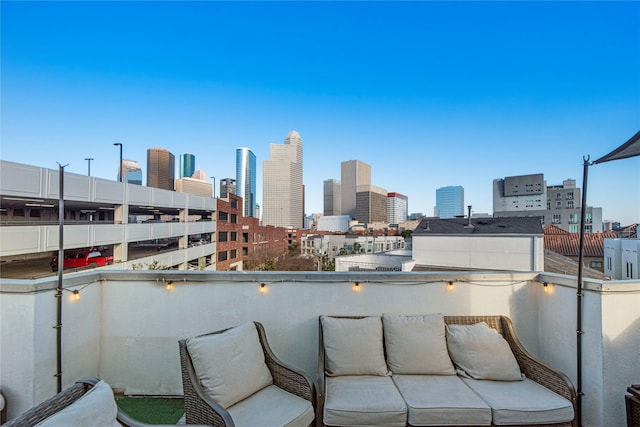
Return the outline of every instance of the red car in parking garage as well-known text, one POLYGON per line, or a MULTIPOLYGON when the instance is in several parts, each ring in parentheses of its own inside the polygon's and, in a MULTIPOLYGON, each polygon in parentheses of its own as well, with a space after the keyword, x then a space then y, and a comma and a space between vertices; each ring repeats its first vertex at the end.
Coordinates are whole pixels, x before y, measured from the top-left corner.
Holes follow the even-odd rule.
MULTIPOLYGON (((93 250, 82 251, 66 255, 64 259, 64 269, 87 267, 95 267, 113 264, 113 256, 102 255, 100 251, 91 249, 93 250)), ((50 262, 50 265, 53 272, 58 271, 58 257, 53 257, 50 262)))

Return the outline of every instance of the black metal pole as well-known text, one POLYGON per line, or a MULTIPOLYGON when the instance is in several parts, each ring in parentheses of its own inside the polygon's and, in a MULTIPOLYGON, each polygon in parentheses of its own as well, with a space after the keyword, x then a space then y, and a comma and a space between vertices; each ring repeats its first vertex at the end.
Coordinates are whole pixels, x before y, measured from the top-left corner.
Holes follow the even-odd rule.
POLYGON ((121 143, 116 143, 112 144, 115 146, 119 146, 119 157, 120 161, 119 168, 119 172, 118 176, 119 182, 124 182, 123 175, 123 166, 122 162, 123 152, 123 144, 121 143))
POLYGON ((90 174, 91 168, 90 170, 91 161, 95 159, 92 158, 85 158, 85 159, 88 163, 88 174, 86 175, 91 176, 91 172, 90 174))
POLYGON ((59 164, 59 237, 58 260, 58 269, 56 293, 55 296, 57 300, 57 321, 54 327, 56 330, 56 364, 57 391, 59 394, 62 390, 62 303, 63 281, 64 251, 64 241, 63 237, 64 221, 64 166, 59 164))
POLYGON ((589 160, 589 156, 584 157, 582 193, 580 226, 578 270, 577 289, 577 305, 576 309, 577 315, 576 329, 577 339, 577 405, 577 411, 576 418, 578 422, 578 426, 582 426, 582 398, 583 394, 582 389, 582 338, 583 332, 582 328, 583 296, 583 262, 585 229, 585 215, 587 199, 587 187, 589 160))

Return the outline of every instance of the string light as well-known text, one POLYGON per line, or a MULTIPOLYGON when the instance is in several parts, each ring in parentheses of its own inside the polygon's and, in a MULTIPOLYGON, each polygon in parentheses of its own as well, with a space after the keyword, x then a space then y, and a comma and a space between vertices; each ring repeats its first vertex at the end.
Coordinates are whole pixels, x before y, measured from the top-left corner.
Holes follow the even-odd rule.
POLYGON ((454 287, 454 283, 453 281, 449 281, 448 283, 447 281, 447 290, 449 291, 453 291, 454 287))
POLYGON ((77 290, 73 290, 73 299, 77 301, 78 300, 80 299, 80 291, 76 289, 77 290))
POLYGON ((260 290, 259 288, 260 293, 267 293, 268 289, 267 284, 265 283, 261 283, 260 286, 260 290))
POLYGON ((174 285, 173 281, 168 281, 166 287, 167 290, 169 291, 173 290, 174 286, 174 285))
POLYGON ((354 292, 359 292, 361 291, 361 287, 359 282, 354 282, 353 287, 354 288, 352 288, 354 292))

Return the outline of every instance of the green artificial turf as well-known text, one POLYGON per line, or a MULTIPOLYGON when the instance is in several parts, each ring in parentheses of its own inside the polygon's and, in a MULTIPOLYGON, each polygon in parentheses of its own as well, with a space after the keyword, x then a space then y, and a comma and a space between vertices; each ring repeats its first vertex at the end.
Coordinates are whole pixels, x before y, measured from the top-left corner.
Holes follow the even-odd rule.
POLYGON ((176 424, 184 413, 184 408, 183 399, 179 398, 145 397, 116 397, 117 404, 126 414, 139 421, 152 424, 176 424))

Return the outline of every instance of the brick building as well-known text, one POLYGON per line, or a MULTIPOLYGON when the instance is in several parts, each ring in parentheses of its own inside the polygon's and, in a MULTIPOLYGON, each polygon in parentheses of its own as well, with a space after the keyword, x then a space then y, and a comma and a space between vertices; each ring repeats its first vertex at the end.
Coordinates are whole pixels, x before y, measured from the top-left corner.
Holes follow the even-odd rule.
POLYGON ((243 199, 235 194, 229 194, 226 199, 217 198, 217 220, 216 271, 240 271, 244 269, 244 263, 251 257, 258 258, 262 255, 284 254, 288 251, 288 247, 294 244, 300 245, 301 232, 297 229, 271 226, 260 226, 258 218, 250 217, 244 217, 242 213, 243 199))

